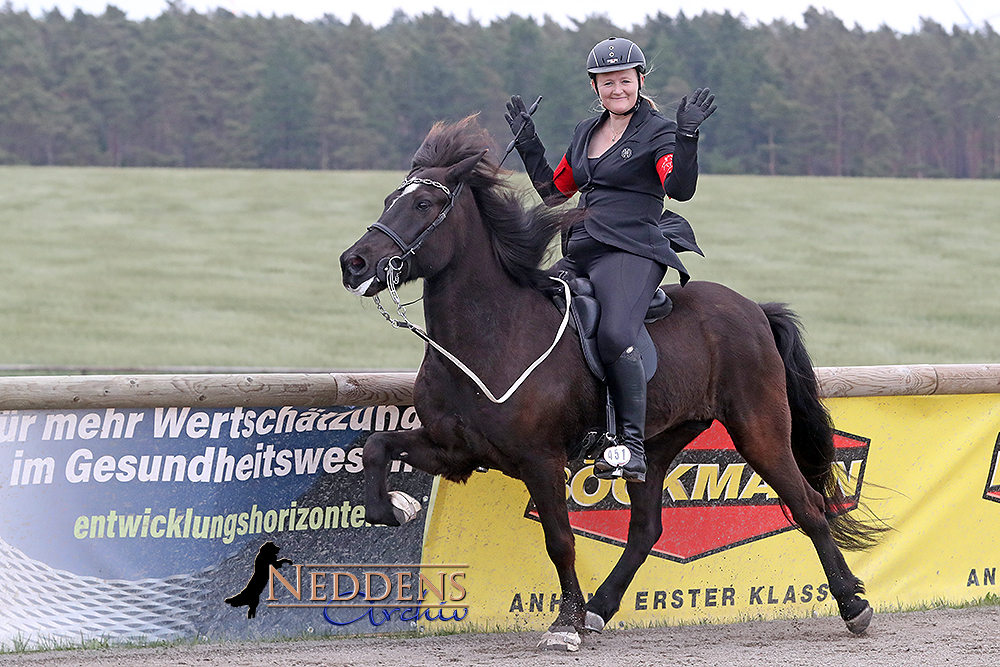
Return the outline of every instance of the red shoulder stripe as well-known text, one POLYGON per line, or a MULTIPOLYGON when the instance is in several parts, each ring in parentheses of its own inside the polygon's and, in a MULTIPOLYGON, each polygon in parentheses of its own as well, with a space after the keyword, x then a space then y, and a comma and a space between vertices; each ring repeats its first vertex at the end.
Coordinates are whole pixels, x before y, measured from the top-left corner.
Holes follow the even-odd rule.
POLYGON ((572 169, 564 155, 554 171, 553 182, 556 188, 564 195, 568 198, 577 192, 577 189, 573 175, 572 169))
POLYGON ((666 179, 672 171, 673 167, 673 154, 666 154, 657 161, 656 168, 662 184, 664 184, 666 179))

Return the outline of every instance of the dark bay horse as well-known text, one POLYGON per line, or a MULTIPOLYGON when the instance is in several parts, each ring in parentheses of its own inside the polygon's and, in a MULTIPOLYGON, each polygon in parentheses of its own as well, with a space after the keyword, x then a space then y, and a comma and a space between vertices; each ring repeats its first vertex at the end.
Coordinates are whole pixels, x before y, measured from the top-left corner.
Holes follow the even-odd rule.
MULTIPOLYGON (((495 469, 524 482, 537 509, 562 592, 559 613, 541 643, 574 650, 585 630, 600 631, 618 610, 627 587, 662 532, 661 507, 664 476, 676 454, 717 419, 726 427, 738 452, 777 493, 800 529, 812 540, 848 630, 861 634, 874 614, 840 550, 871 547, 881 528, 836 511, 843 496, 834 477, 832 429, 829 416, 817 397, 816 380, 793 314, 777 304, 759 305, 718 284, 692 281, 684 287, 664 287, 675 305, 670 316, 648 326, 659 356, 659 368, 648 384, 646 482, 627 484, 631 507, 627 546, 611 573, 586 604, 575 571, 574 538, 568 517, 564 473, 568 452, 592 429, 604 429, 604 391, 586 367, 577 338, 567 334, 507 401, 495 404, 474 381, 434 347, 428 346, 414 385, 414 403, 423 427, 412 431, 373 433, 363 449, 367 522, 399 525, 387 484, 387 465, 392 458, 454 481, 465 481, 479 466, 495 469)), ((550 347, 563 317, 546 294, 555 283, 539 267, 566 211, 538 207, 527 211, 494 162, 483 156, 492 142, 472 117, 456 124, 436 124, 414 156, 412 170, 401 186, 387 196, 381 218, 340 258, 345 287, 363 296, 377 296, 396 275, 401 282, 422 279, 426 334, 469 367, 498 396, 550 347)))

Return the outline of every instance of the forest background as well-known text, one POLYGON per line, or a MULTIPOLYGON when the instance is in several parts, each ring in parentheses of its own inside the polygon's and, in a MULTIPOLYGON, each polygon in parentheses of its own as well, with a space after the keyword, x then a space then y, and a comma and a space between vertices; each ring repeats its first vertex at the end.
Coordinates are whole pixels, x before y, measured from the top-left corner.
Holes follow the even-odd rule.
POLYGON ((79 10, 69 19, 55 10, 39 18, 0 5, 0 164, 323 169, 403 169, 433 122, 476 114, 497 140, 506 144, 509 133, 502 116, 508 95, 545 96, 536 116, 537 129, 553 155, 562 153, 574 127, 595 105, 582 62, 591 45, 612 34, 633 39, 643 47, 652 68, 646 90, 669 116, 681 96, 706 85, 718 96, 719 110, 707 125, 699 148, 702 170, 706 173, 977 178, 1000 178, 1000 37, 992 28, 948 30, 929 20, 913 33, 849 28, 832 13, 808 9, 802 27, 782 22, 750 25, 729 14, 657 15, 627 31, 596 15, 570 26, 513 15, 486 25, 459 21, 440 12, 411 17, 401 13, 377 30, 356 17, 347 24, 333 17, 307 23, 291 17, 238 16, 221 9, 202 15, 177 1, 156 18, 133 21, 112 5, 97 17, 79 10))

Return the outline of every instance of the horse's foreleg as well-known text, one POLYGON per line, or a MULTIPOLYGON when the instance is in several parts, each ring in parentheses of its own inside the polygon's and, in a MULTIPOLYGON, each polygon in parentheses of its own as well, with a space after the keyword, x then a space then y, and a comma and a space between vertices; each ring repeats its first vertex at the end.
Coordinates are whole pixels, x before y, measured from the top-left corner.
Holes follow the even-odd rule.
POLYGON ((629 529, 626 547, 612 571, 586 606, 586 630, 600 632, 619 609, 622 598, 635 575, 662 534, 662 506, 663 484, 666 473, 677 454, 690 442, 711 425, 711 421, 696 421, 692 420, 677 426, 648 440, 646 444, 648 467, 645 483, 628 483, 630 510, 629 529))
POLYGON ((584 600, 575 569, 575 544, 566 504, 565 478, 562 466, 541 465, 522 477, 536 507, 543 530, 547 552, 556 569, 561 589, 559 614, 543 637, 539 648, 576 651, 580 644, 580 632, 584 626, 584 600))
POLYGON ((368 523, 395 526, 401 525, 392 505, 387 483, 388 465, 391 459, 400 458, 400 452, 408 452, 433 447, 432 443, 422 428, 409 431, 380 432, 371 435, 364 444, 362 457, 365 482, 365 518, 368 523))
POLYGON ((600 632, 619 609, 622 598, 631 581, 662 533, 662 517, 661 506, 663 482, 666 468, 662 461, 651 460, 644 483, 629 483, 630 517, 627 543, 624 551, 611 572, 586 605, 586 630, 600 632))

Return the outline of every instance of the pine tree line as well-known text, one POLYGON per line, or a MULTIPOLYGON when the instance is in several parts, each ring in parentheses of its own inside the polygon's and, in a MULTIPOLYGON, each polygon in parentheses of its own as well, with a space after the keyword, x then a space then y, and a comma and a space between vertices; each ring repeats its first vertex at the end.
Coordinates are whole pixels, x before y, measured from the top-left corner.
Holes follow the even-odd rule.
POLYGON ((610 35, 629 37, 642 46, 652 67, 645 89, 668 115, 680 97, 703 85, 717 94, 720 109, 706 125, 699 158, 705 172, 726 173, 1000 178, 1000 38, 992 29, 948 31, 929 20, 912 34, 849 28, 833 14, 809 9, 802 28, 783 22, 749 25, 729 14, 657 15, 627 31, 596 15, 569 27, 514 15, 491 23, 461 22, 438 12, 412 17, 401 14, 377 30, 356 17, 347 24, 332 17, 307 23, 293 18, 236 16, 222 9, 201 15, 176 1, 157 17, 133 22, 112 5, 99 17, 78 11, 68 19, 55 10, 38 19, 7 5, 0 9, 0 164, 336 169, 402 169, 433 122, 476 113, 502 146, 509 140, 503 109, 510 94, 544 98, 535 118, 539 133, 557 159, 567 143, 574 125, 592 111, 594 99, 582 64, 592 44, 610 35))

